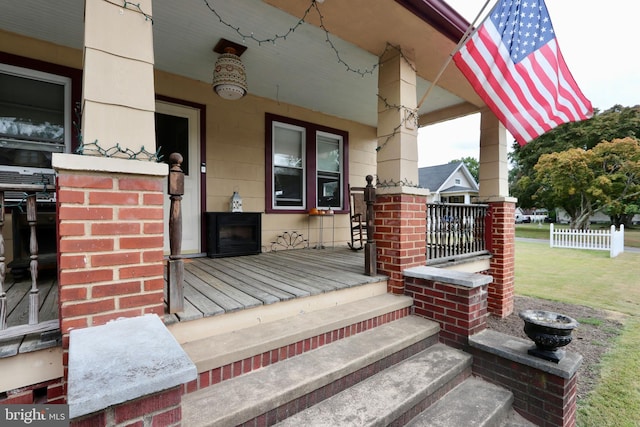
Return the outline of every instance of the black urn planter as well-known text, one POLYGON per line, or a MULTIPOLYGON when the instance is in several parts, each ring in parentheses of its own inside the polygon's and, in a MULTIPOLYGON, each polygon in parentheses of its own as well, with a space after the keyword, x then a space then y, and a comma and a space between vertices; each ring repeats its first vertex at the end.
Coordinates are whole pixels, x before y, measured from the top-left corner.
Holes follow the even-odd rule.
POLYGON ((528 349, 528 354, 550 361, 557 363, 564 357, 565 351, 559 348, 568 345, 572 340, 571 332, 578 326, 578 322, 572 318, 564 315, 549 311, 535 310, 520 311, 519 316, 525 322, 524 331, 529 338, 534 341, 535 347, 528 349))

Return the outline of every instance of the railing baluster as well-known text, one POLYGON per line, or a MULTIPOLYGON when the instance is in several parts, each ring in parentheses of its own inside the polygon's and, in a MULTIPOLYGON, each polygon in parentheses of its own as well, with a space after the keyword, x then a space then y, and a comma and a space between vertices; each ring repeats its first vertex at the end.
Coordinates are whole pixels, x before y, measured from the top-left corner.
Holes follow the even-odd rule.
POLYGON ((4 217, 5 206, 4 203, 4 191, 0 189, 0 330, 6 329, 7 305, 7 301, 6 294, 4 290, 5 277, 6 273, 5 256, 5 244, 3 235, 4 217))
POLYGON ((30 268, 32 284, 30 293, 29 314, 29 325, 38 324, 39 298, 39 291, 37 286, 38 268, 38 247, 36 231, 37 218, 36 211, 36 194, 30 194, 27 198, 27 221, 30 228, 30 268))
POLYGON ((427 260, 454 258, 476 253, 486 252, 485 231, 485 217, 488 211, 488 205, 466 204, 428 203, 426 209, 426 217, 427 223, 425 241, 426 246, 427 260))

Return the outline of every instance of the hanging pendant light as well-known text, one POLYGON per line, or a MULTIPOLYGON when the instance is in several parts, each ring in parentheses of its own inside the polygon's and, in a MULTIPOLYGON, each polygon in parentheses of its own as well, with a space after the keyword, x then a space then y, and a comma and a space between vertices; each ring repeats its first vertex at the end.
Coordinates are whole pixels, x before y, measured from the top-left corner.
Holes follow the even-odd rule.
POLYGON ((247 94, 247 83, 245 67, 238 56, 247 48, 239 50, 236 44, 222 39, 214 49, 217 52, 223 52, 216 61, 213 72, 212 89, 221 97, 228 100, 236 100, 241 98, 247 94))

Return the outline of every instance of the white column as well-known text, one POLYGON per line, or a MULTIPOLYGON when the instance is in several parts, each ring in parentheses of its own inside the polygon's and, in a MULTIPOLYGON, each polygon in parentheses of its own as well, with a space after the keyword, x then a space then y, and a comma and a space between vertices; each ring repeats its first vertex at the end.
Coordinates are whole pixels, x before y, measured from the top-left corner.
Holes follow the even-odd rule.
POLYGON ((85 0, 84 65, 82 111, 82 124, 83 140, 85 144, 97 141, 100 147, 107 149, 119 144, 123 148, 129 148, 136 153, 143 145, 147 151, 155 152, 155 129, 154 118, 155 104, 153 67, 154 63, 152 28, 152 0, 140 0, 134 5, 129 2, 127 7, 101 0, 85 0))
POLYGON ((479 165, 479 199, 484 202, 494 200, 503 199, 509 195, 508 181, 508 148, 507 133, 505 128, 491 111, 485 110, 481 114, 480 154, 479 165))
POLYGON ((406 52, 402 53, 395 49, 389 49, 380 59, 380 63, 378 87, 380 98, 378 102, 378 137, 377 170, 378 179, 382 186, 393 186, 396 193, 405 192, 404 187, 418 186, 418 167, 417 118, 415 111, 417 103, 416 96, 416 75, 414 67, 410 62, 406 52))

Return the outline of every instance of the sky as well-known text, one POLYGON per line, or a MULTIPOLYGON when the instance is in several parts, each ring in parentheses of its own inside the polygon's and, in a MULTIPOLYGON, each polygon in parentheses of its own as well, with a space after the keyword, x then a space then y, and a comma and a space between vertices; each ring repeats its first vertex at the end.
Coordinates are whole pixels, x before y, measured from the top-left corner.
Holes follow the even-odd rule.
MULTIPOLYGON (((637 37, 637 20, 640 15, 640 0, 545 0, 556 35, 557 42, 568 66, 579 87, 595 108, 603 111, 615 105, 632 106, 640 104, 640 63, 635 54, 634 47, 637 37)), ((443 164, 464 157, 479 157, 480 115, 475 115, 421 128, 418 135, 419 167, 443 164)), ((482 8, 486 0, 444 0, 471 23, 482 8)), ((491 0, 485 10, 485 14, 496 4, 498 0, 491 0)), ((509 136, 509 147, 514 139, 509 136)), ((452 61, 448 67, 456 67, 452 61)))

